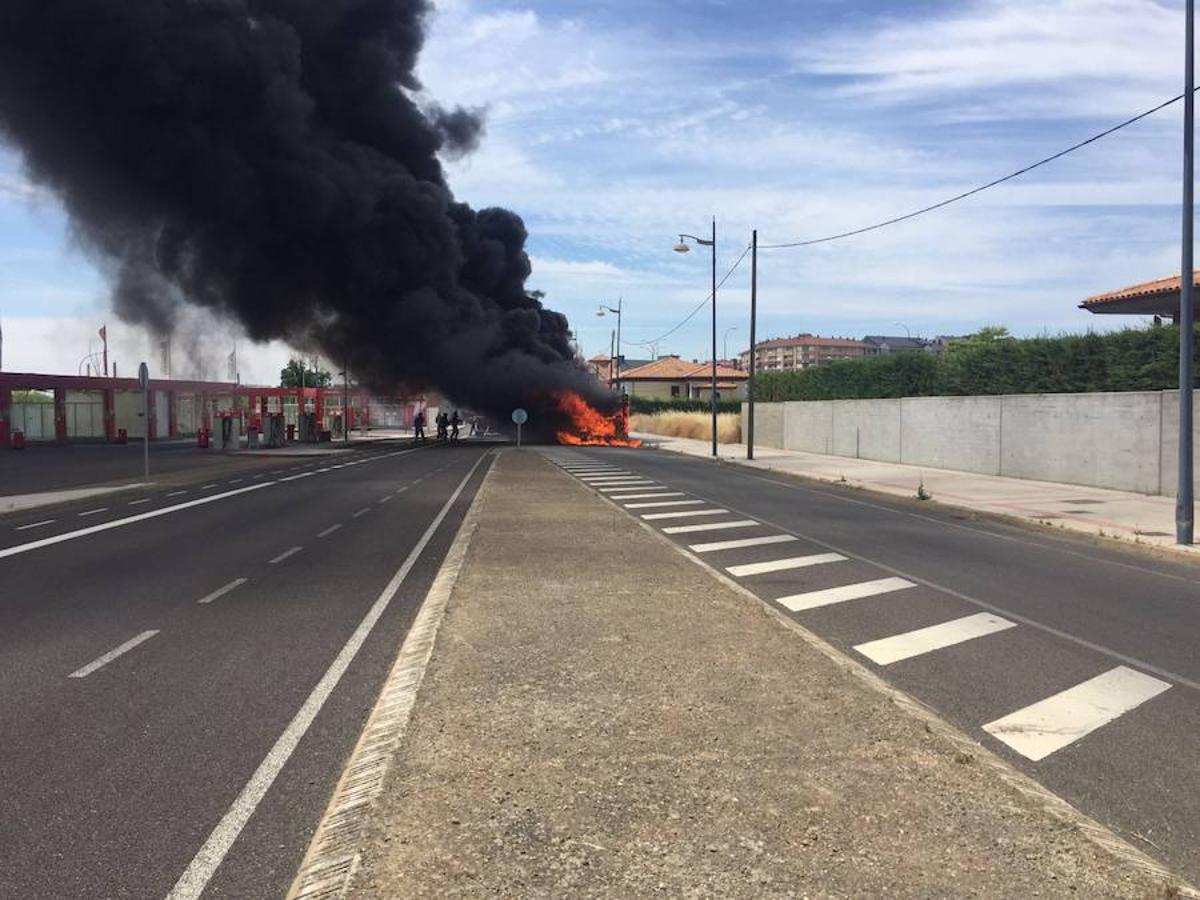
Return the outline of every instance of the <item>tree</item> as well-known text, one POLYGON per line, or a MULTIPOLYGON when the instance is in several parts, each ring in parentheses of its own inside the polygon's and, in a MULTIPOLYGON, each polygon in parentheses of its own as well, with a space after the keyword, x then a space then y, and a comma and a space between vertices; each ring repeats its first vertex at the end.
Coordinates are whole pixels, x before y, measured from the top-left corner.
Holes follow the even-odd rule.
POLYGON ((315 366, 311 368, 302 360, 291 358, 285 368, 281 370, 281 379, 280 386, 286 388, 309 387, 327 387, 331 385, 332 379, 331 373, 315 366))

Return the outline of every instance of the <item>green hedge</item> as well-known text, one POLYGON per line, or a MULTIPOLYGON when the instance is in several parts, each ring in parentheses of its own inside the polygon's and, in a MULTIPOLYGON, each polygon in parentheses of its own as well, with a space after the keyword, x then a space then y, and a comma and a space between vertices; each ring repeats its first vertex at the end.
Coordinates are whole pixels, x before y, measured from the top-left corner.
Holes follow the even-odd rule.
MULTIPOLYGON (((635 413, 641 413, 650 414, 668 411, 697 412, 710 412, 710 402, 705 399, 673 399, 669 400, 640 397, 635 395, 630 397, 630 412, 635 413)), ((718 400, 718 408, 719 412, 741 412, 741 400, 718 400)))
MULTIPOLYGON (((1001 329, 992 329, 949 347, 943 354, 905 353, 835 363, 792 372, 770 372, 756 375, 755 398, 762 401, 896 398, 914 396, 925 396, 1159 390, 1178 386, 1178 327, 1158 326, 1110 333, 1016 339, 1006 336, 1001 329)), ((1197 356, 1200 360, 1200 334, 1197 330, 1197 356)))

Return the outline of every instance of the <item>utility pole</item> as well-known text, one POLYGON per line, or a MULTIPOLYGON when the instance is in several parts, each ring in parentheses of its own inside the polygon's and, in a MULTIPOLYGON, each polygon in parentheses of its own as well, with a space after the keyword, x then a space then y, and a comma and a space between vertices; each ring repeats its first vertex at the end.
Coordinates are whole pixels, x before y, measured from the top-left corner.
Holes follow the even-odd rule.
POLYGON ((348 379, 348 356, 345 361, 344 378, 344 394, 343 417, 343 431, 345 444, 349 442, 349 402, 348 379))
POLYGON ((715 459, 718 455, 718 437, 717 433, 718 419, 717 376, 717 291, 716 270, 717 266, 716 221, 714 216, 712 222, 712 236, 711 240, 712 256, 712 336, 711 395, 710 399, 711 411, 712 443, 712 455, 715 459))
POLYGON ((1176 543, 1190 545, 1194 543, 1194 473, 1193 420, 1194 347, 1193 233, 1194 197, 1194 0, 1186 0, 1183 181, 1183 197, 1180 311, 1178 478, 1176 512, 1176 543))
POLYGON ((750 343, 748 389, 747 453, 747 460, 754 460, 755 381, 756 359, 756 312, 757 290, 757 229, 752 231, 751 296, 749 339, 750 343))

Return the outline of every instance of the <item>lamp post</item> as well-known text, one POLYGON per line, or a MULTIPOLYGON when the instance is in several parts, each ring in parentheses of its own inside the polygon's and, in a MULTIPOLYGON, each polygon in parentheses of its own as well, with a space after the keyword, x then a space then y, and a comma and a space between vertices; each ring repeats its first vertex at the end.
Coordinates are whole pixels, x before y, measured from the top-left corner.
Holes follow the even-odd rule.
POLYGON ((712 354, 710 394, 711 420, 712 435, 711 454, 714 458, 718 455, 717 444, 717 323, 716 245, 717 245, 715 216, 712 221, 711 239, 706 240, 693 235, 681 233, 674 250, 680 253, 687 253, 690 249, 685 240, 690 240, 701 246, 710 246, 712 255, 712 281, 711 302, 712 306, 711 347, 712 354))
POLYGON ((1194 0, 1186 0, 1183 180, 1180 316, 1178 475, 1176 513, 1176 543, 1191 545, 1194 541, 1194 462, 1193 451, 1194 313, 1193 267, 1194 91, 1194 0))
POLYGON ((737 330, 737 326, 735 325, 726 329, 723 336, 722 347, 722 360, 729 360, 727 341, 729 333, 737 330))
POLYGON ((906 337, 911 340, 911 333, 909 327, 905 323, 901 322, 893 322, 892 324, 896 325, 903 328, 906 333, 906 337))
POLYGON ((623 298, 619 298, 616 309, 600 303, 596 316, 602 317, 608 314, 613 314, 617 316, 617 326, 615 340, 616 344, 615 349, 615 372, 616 386, 619 393, 621 387, 620 380, 620 341, 623 302, 623 298))

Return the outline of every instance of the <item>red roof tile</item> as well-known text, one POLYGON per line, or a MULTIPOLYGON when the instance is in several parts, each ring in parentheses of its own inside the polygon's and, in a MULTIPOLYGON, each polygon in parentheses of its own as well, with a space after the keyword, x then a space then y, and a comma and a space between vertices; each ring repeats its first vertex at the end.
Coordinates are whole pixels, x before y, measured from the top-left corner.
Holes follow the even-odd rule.
MULTIPOLYGON (((1181 287, 1181 275, 1175 275, 1149 281, 1089 297, 1080 304, 1081 309, 1104 304, 1159 295, 1167 295, 1180 293, 1181 287)), ((1193 284, 1200 287, 1200 269, 1193 272, 1193 284)))
MULTIPOLYGON (((675 357, 664 357, 642 366, 622 373, 621 381, 686 381, 711 379, 712 370, 711 363, 698 363, 685 361, 675 357)), ((717 365, 717 377, 729 381, 747 381, 748 374, 740 370, 717 365)))

